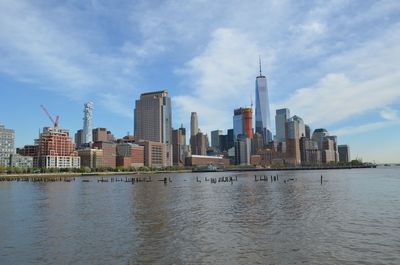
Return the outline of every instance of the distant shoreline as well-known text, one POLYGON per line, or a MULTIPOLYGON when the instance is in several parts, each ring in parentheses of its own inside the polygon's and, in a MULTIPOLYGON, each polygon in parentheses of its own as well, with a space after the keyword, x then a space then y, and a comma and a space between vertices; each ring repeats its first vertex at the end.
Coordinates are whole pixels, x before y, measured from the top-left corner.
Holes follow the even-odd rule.
MULTIPOLYGON (((151 174, 188 173, 192 173, 193 170, 176 170, 174 171, 138 171, 112 172, 114 171, 106 172, 77 173, 69 172, 47 173, 36 173, 4 174, 0 174, 0 179, 13 178, 25 177, 26 178, 40 178, 63 177, 80 177, 103 176, 134 175, 151 174)), ((237 167, 233 168, 229 168, 216 172, 241 172, 264 171, 282 171, 305 170, 327 170, 348 169, 371 168, 377 167, 372 165, 364 165, 362 166, 343 166, 321 167, 297 167, 275 168, 243 168, 237 167)), ((193 173, 205 173, 211 171, 198 171, 193 173)))

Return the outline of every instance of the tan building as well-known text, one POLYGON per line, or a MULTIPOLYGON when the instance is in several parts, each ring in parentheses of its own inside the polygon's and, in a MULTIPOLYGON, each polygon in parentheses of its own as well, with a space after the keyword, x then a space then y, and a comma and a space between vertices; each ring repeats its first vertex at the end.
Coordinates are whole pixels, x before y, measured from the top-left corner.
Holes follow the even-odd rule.
POLYGON ((140 99, 136 101, 134 113, 134 122, 135 138, 138 140, 145 140, 167 144, 171 144, 172 124, 171 104, 171 100, 166 90, 162 91, 159 91, 141 94, 140 99))
POLYGON ((171 165, 168 161, 172 158, 166 157, 168 156, 167 151, 168 146, 171 146, 162 143, 150 141, 139 141, 137 144, 144 147, 144 162, 145 166, 154 167, 165 167, 171 165))
POLYGON ((81 159, 81 167, 98 168, 100 168, 104 165, 102 164, 103 158, 103 150, 101 149, 97 149, 88 148, 84 149, 78 150, 78 154, 81 159))
POLYGON ((298 119, 294 119, 294 117, 292 117, 285 123, 286 143, 286 162, 287 164, 292 166, 296 166, 301 164, 300 144, 299 139, 300 141, 300 132, 301 130, 300 125, 301 125, 298 119))
POLYGON ((230 164, 229 159, 225 158, 221 156, 208 156, 196 155, 193 155, 186 157, 186 161, 185 165, 188 166, 197 166, 213 164, 214 165, 222 165, 226 166, 230 164))
POLYGON ((96 128, 92 130, 92 131, 93 142, 103 142, 108 141, 107 130, 106 128, 96 128))

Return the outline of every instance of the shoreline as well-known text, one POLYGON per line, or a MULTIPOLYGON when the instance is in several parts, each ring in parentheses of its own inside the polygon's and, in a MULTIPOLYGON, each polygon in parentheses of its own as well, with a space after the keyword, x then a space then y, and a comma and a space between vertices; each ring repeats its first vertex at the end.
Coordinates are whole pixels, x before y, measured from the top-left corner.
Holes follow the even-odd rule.
POLYGON ((191 170, 160 171, 141 171, 111 172, 101 172, 79 173, 69 172, 47 173, 36 173, 4 174, 0 174, 0 179, 11 178, 17 178, 21 177, 30 178, 32 177, 37 178, 68 177, 84 177, 107 176, 130 175, 135 175, 158 174, 167 174, 171 173, 175 174, 182 173, 198 173, 221 172, 241 172, 264 171, 282 171, 305 170, 330 170, 351 169, 370 168, 374 168, 377 166, 367 165, 362 166, 357 166, 323 167, 302 167, 272 168, 228 168, 221 171, 198 171, 194 172, 191 170))

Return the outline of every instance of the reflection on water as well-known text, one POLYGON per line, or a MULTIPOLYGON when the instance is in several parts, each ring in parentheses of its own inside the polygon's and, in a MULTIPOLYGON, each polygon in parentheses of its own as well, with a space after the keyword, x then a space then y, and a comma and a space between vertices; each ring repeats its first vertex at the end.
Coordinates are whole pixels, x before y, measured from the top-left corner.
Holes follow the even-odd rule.
POLYGON ((80 181, 47 183, 13 182, 0 182, 0 264, 180 264, 184 263, 231 264, 400 264, 400 168, 379 168, 375 169, 321 171, 297 171, 279 172, 279 182, 254 181, 254 176, 277 174, 277 172, 215 173, 166 175, 171 177, 172 183, 165 184, 155 180, 165 176, 155 175, 152 182, 136 183, 115 182, 99 183, 92 178, 93 182, 85 183, 80 181), (213 184, 204 181, 204 177, 217 177, 237 175, 239 181, 213 184), (320 183, 320 174, 324 174, 324 183, 320 183), (202 183, 196 182, 196 175, 201 179, 202 183), (290 177, 294 180, 285 183, 290 177))

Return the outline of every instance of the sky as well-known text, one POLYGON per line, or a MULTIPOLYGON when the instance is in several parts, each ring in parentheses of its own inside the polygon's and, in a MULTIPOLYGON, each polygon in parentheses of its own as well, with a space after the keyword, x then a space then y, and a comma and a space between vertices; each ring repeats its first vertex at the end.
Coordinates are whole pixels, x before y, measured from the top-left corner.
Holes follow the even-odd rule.
POLYGON ((166 89, 171 96, 173 109, 173 127, 190 127, 190 112, 198 112, 200 130, 209 134, 211 130, 232 128, 233 109, 250 105, 255 96, 255 78, 258 74, 258 60, 260 55, 263 74, 267 76, 272 124, 275 120, 275 109, 288 107, 292 115, 298 115, 313 129, 326 128, 330 134, 338 136, 338 144, 349 144, 352 158, 379 163, 388 162, 400 163, 400 1, 341 1, 289 1, 281 0, 265 1, 206 0, 180 1, 110 1, 0 0, 0 123, 16 131, 16 146, 32 144, 40 128, 52 125, 40 107, 42 103, 53 116, 60 115, 60 125, 74 133, 83 126, 83 104, 88 101, 94 101, 94 127, 107 127, 117 138, 133 132, 133 112, 135 101, 141 93, 166 89))

